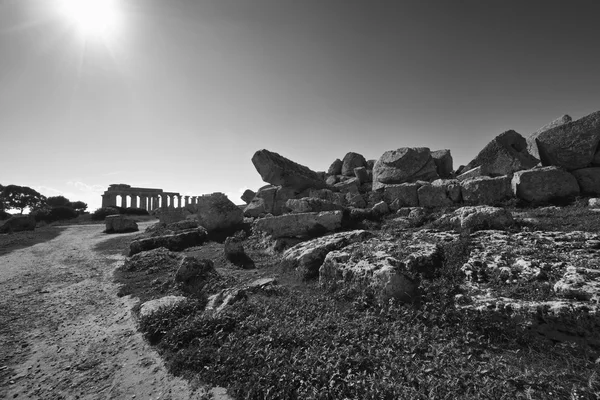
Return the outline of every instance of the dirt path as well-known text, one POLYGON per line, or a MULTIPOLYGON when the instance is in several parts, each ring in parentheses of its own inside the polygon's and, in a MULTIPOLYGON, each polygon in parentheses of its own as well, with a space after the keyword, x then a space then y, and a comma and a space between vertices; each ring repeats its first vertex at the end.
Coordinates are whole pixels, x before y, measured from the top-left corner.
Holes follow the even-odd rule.
MULTIPOLYGON (((136 329, 130 310, 136 300, 116 297, 117 287, 112 281, 112 271, 123 260, 123 256, 98 254, 93 249, 96 244, 108 238, 101 232, 103 225, 79 225, 64 228, 62 234, 52 240, 0 256, 0 398, 35 399, 201 399, 201 391, 192 391, 186 381, 168 375, 159 357, 144 341, 136 329)), ((142 231, 151 222, 139 224, 142 231)))

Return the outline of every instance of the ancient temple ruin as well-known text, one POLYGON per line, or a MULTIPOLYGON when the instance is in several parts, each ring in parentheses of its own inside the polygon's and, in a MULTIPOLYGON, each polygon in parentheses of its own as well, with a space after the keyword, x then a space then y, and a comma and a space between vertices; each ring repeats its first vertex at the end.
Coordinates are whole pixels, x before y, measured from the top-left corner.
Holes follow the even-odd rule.
POLYGON ((198 196, 182 196, 178 193, 172 192, 165 192, 161 189, 132 187, 126 184, 111 184, 102 196, 102 207, 107 207, 114 206, 140 208, 145 210, 164 209, 171 209, 184 207, 188 205, 192 205, 197 203, 198 196))

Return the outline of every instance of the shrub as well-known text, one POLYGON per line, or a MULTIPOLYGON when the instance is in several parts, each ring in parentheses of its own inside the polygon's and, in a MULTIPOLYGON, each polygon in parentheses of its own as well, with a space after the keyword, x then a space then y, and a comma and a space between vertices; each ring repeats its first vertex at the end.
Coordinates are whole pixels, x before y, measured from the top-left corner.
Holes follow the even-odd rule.
POLYGON ((0 210, 0 220, 5 220, 11 217, 11 214, 3 210, 0 210))
POLYGON ((93 220, 97 221, 101 221, 105 219, 108 215, 120 214, 121 213, 119 208, 115 207, 103 207, 98 209, 92 213, 91 218, 93 220))
POLYGON ((62 206, 50 208, 43 208, 35 211, 31 213, 36 221, 37 222, 44 222, 49 223, 61 220, 64 220, 76 218, 79 214, 72 207, 62 206))

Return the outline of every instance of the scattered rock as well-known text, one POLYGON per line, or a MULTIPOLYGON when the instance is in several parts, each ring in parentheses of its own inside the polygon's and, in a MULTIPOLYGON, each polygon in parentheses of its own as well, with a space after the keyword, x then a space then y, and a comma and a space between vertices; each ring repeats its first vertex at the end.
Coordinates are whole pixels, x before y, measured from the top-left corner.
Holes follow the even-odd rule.
POLYGON ((600 167, 594 167, 590 168, 586 168, 577 170, 571 172, 576 179, 582 193, 587 194, 596 195, 600 195, 600 167))
POLYGON ((203 286, 208 280, 208 279, 218 275, 215 269, 212 260, 206 259, 199 259, 195 257, 185 256, 181 258, 178 270, 175 274, 175 281, 181 283, 188 284, 193 282, 196 287, 203 286))
POLYGON ((352 152, 348 152, 344 157, 342 163, 342 167, 341 174, 347 176, 355 176, 354 168, 365 167, 367 166, 366 159, 360 154, 352 152))
POLYGON ((338 183, 333 186, 341 193, 345 193, 344 194, 348 193, 359 194, 360 182, 357 177, 354 177, 338 183))
POLYGON ((461 229, 469 230, 496 229, 500 230, 505 229, 513 224, 514 222, 511 212, 503 208, 484 206, 468 206, 457 209, 454 213, 454 217, 450 220, 455 224, 460 226, 461 229))
POLYGON ((129 256, 142 252, 162 247, 172 251, 181 251, 187 248, 200 245, 205 242, 208 235, 207 231, 203 227, 199 227, 196 229, 185 231, 180 233, 135 240, 130 243, 129 256))
POLYGON ((299 191, 309 188, 322 188, 327 187, 325 183, 316 172, 307 167, 294 162, 276 153, 264 149, 256 152, 252 158, 252 162, 263 180, 273 185, 287 187, 295 189, 299 191))
POLYGON ((598 303, 600 300, 600 270, 585 268, 577 268, 573 266, 568 266, 564 275, 560 280, 556 282, 553 288, 555 292, 566 298, 584 301, 590 301, 598 303))
POLYGON ((341 227, 343 214, 342 211, 328 211, 319 213, 303 213, 289 214, 275 217, 259 219, 254 222, 253 226, 256 230, 265 232, 274 238, 285 237, 305 237, 316 236, 333 231, 341 227))
POLYGON ((472 169, 466 171, 462 170, 461 171, 460 175, 457 176, 457 179, 460 181, 476 178, 476 177, 487 176, 487 174, 485 171, 483 166, 479 166, 472 169))
POLYGON ((164 297, 144 302, 140 308, 140 317, 144 317, 149 315, 161 309, 171 308, 182 302, 186 300, 186 297, 182 296, 177 296, 169 295, 164 297))
POLYGON ((443 179, 450 178, 452 174, 453 170, 453 159, 450 150, 446 149, 431 152, 431 155, 435 163, 439 177, 443 179))
POLYGON ((126 217, 120 214, 115 215, 110 215, 105 218, 105 233, 119 233, 134 232, 139 230, 137 223, 132 219, 126 217))
POLYGON ((252 259, 247 255, 244 249, 242 241, 238 238, 229 236, 231 237, 227 237, 224 243, 224 252, 226 259, 233 263, 235 265, 242 268, 249 269, 254 268, 254 263, 252 259))
POLYGON ((390 212, 389 206, 383 201, 377 203, 372 207, 371 211, 373 215, 382 216, 389 214, 390 212))
POLYGON ((249 189, 246 189, 243 193, 241 197, 242 201, 243 201, 247 204, 248 204, 252 201, 256 194, 255 192, 249 189))
POLYGON ((460 185, 461 187, 462 198, 465 203, 473 205, 492 205, 512 197, 511 179, 507 176, 502 176, 498 177, 479 177, 462 181, 460 185))
POLYGON ((226 194, 220 193, 214 193, 207 195, 199 196, 195 205, 196 212, 199 223, 209 232, 216 230, 220 230, 229 229, 243 223, 243 211, 227 198, 226 194))
POLYGON ((360 185, 370 182, 373 176, 369 176, 369 175, 366 168, 364 167, 358 167, 354 169, 354 174, 358 180, 360 185))
POLYGON ((437 180, 429 184, 425 184, 420 186, 417 191, 418 197, 418 206, 423 207, 432 208, 450 206, 454 204, 453 198, 460 200, 460 186, 457 181, 451 180, 437 180))
POLYGON ((398 201, 398 207, 415 207, 419 206, 418 189, 421 185, 417 183, 403 183, 405 184, 393 185, 386 185, 384 191, 384 201, 389 204, 391 204, 395 201, 398 201))
POLYGON ((181 259, 181 255, 162 247, 151 250, 140 252, 127 259, 123 264, 122 269, 129 272, 138 271, 148 271, 152 270, 159 271, 176 271, 181 259))
POLYGON ((333 175, 333 176, 342 174, 342 168, 343 164, 342 160, 338 159, 336 159, 330 166, 327 172, 329 175, 333 175))
POLYGON ((197 220, 189 219, 188 219, 176 222, 167 225, 165 229, 176 232, 177 231, 183 231, 187 230, 196 229, 199 227, 198 221, 197 220))
POLYGON ((419 180, 430 181, 438 178, 436 165, 428 148, 401 148, 391 151, 387 151, 378 159, 373 168, 373 184, 372 189, 377 190, 383 188, 387 185, 392 184, 399 184, 407 182, 414 182, 419 180))
POLYGON ((527 138, 528 150, 530 154, 540 160, 540 157, 538 147, 536 140, 537 137, 542 133, 553 128, 561 126, 572 121, 572 118, 568 115, 565 114, 549 123, 538 130, 527 138))
POLYGON ((286 203, 286 208, 295 213, 317 212, 330 211, 341 210, 344 208, 337 204, 330 201, 318 198, 308 197, 298 199, 289 199, 286 203))
POLYGON ((514 174, 511 184, 514 195, 523 200, 530 202, 544 202, 559 198, 564 198, 579 194, 579 186, 576 179, 573 175, 558 167, 542 167, 524 171, 520 171, 514 174))
POLYGON ((592 208, 600 208, 600 198, 590 198, 588 201, 588 206, 592 208))

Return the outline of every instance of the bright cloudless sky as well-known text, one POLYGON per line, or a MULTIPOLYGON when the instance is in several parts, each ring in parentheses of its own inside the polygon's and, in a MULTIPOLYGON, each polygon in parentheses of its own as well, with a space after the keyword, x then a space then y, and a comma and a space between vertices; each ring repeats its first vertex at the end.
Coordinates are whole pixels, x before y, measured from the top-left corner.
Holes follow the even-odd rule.
POLYGON ((409 146, 452 150, 455 168, 470 161, 493 137, 511 128, 525 136, 566 112, 576 119, 600 109, 600 3, 596 1, 548 1, 254 0, 117 0, 119 20, 114 33, 103 37, 82 35, 59 10, 60 0, 0 0, 0 183, 31 186, 47 196, 59 195, 88 202, 91 210, 100 206, 101 194, 111 182, 197 195, 221 190, 237 203, 242 190, 264 185, 250 160, 254 152, 265 147, 316 170, 326 170, 333 160, 352 150, 370 159, 378 158, 384 151, 409 146))

